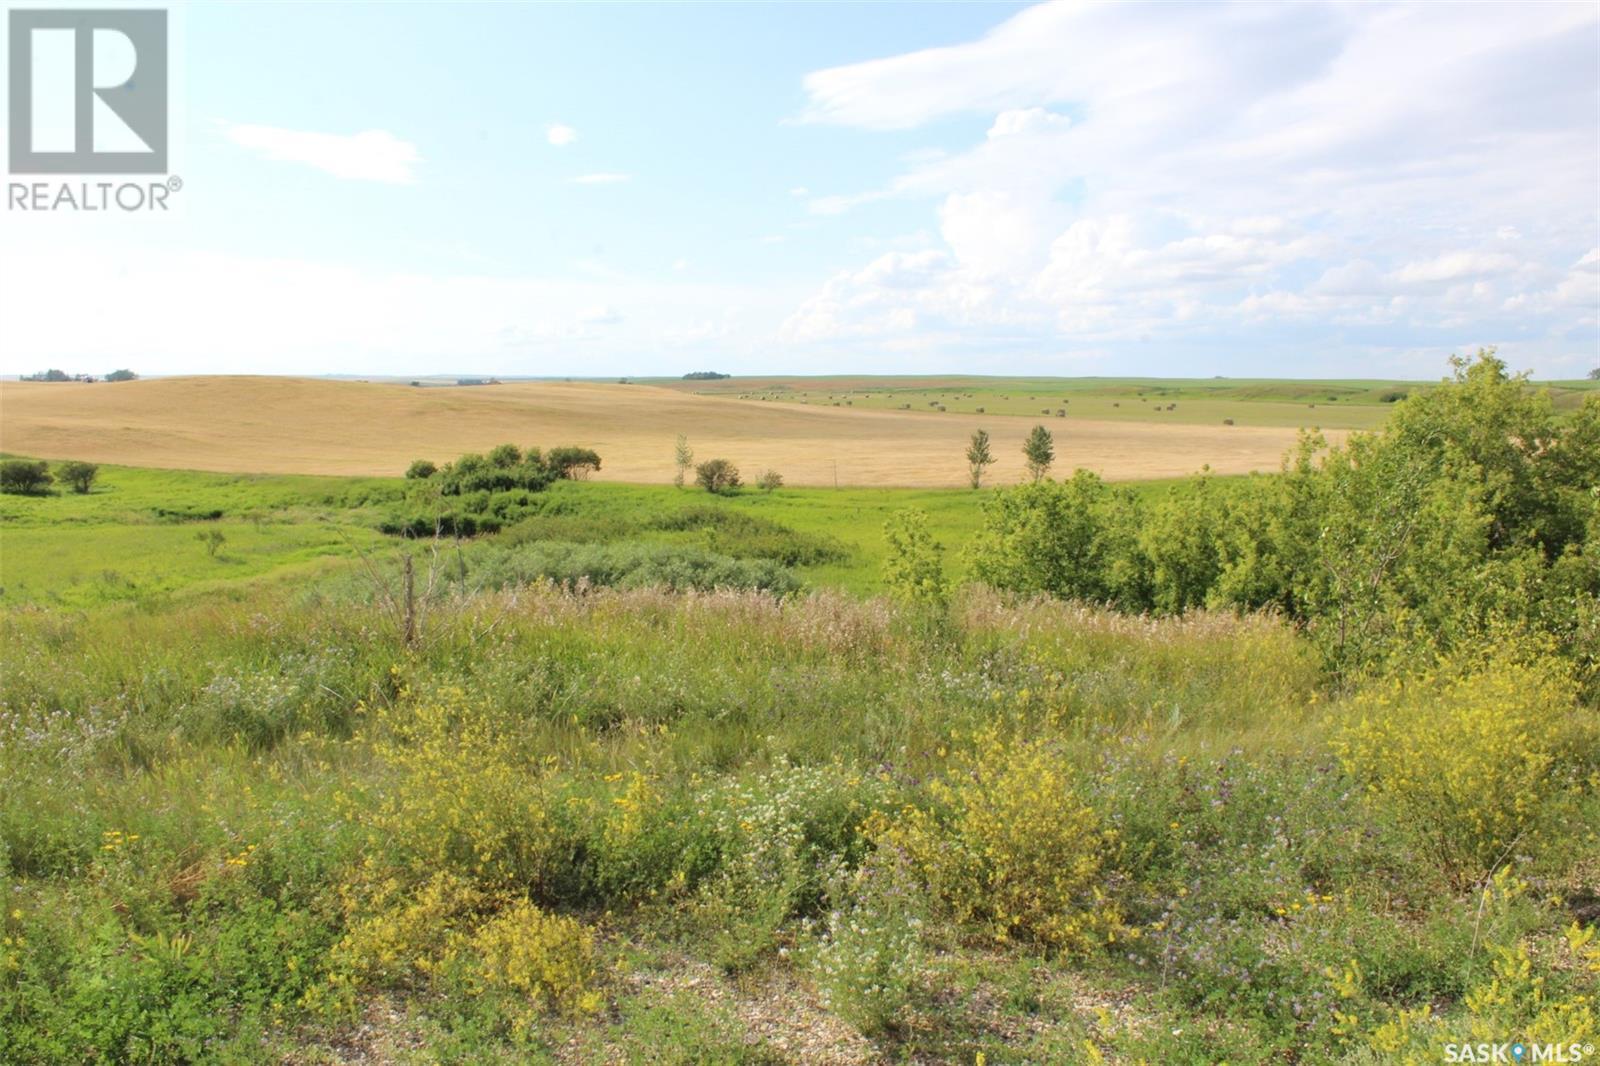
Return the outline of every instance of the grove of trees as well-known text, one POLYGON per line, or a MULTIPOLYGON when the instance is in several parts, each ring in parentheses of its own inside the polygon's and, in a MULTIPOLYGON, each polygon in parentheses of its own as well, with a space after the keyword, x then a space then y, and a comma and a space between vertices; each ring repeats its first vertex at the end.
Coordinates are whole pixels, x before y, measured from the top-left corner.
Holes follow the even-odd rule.
MULTIPOLYGON (((1000 491, 986 501, 981 531, 969 549, 973 577, 998 589, 1106 603, 1131 612, 1176 613, 1201 606, 1280 611, 1308 633, 1335 674, 1355 675, 1404 659, 1495 641, 1508 634, 1531 634, 1568 654, 1592 685, 1600 671, 1600 394, 1570 414, 1558 414, 1548 397, 1487 350, 1471 360, 1454 358, 1451 380, 1400 401, 1388 427, 1331 447, 1317 434, 1305 434, 1280 474, 1222 483, 1203 473, 1152 502, 1081 469, 1065 481, 1039 480, 1000 491)), ((977 483, 984 448, 976 438, 969 456, 977 483)))

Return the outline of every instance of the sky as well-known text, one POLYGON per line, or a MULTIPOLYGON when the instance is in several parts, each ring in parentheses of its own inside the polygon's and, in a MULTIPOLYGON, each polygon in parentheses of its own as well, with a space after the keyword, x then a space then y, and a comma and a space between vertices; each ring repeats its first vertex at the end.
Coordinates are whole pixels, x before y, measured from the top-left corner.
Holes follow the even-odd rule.
POLYGON ((175 211, 162 215, 0 212, 0 373, 81 372, 563 376, 677 375, 689 371, 1439 378, 1449 354, 1494 344, 1511 365, 1545 378, 1580 377, 1600 363, 1600 4, 1052 4, 193 4, 172 6, 175 211))

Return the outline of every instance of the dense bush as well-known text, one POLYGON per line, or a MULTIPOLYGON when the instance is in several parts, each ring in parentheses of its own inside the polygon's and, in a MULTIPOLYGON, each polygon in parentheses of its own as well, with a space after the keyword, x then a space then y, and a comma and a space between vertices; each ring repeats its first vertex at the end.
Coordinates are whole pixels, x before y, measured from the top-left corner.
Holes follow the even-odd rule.
POLYGON ((738 559, 700 549, 668 545, 583 545, 545 541, 504 548, 495 545, 475 558, 469 579, 475 587, 502 588, 528 584, 544 579, 570 586, 638 588, 658 586, 674 590, 723 588, 758 590, 784 595, 798 590, 800 581, 782 565, 766 559, 738 559))
POLYGON ((771 520, 713 505, 697 505, 671 512, 645 523, 645 528, 663 531, 697 531, 704 536, 707 550, 740 558, 769 559, 787 566, 809 566, 839 561, 848 557, 847 548, 831 538, 796 531, 771 520))
POLYGON ((79 494, 89 493, 98 473, 98 466, 92 463, 74 460, 59 463, 55 472, 56 479, 72 487, 73 491, 79 494))
POLYGON ((739 488, 741 483, 738 469, 726 459, 714 458, 695 465, 696 484, 712 493, 729 493, 739 488))
POLYGON ((907 600, 941 606, 946 602, 948 590, 943 570, 943 546, 934 539, 927 528, 927 514, 921 511, 908 510, 895 513, 885 524, 884 531, 888 552, 884 564, 884 581, 892 594, 907 600))
POLYGON ((1525 659, 1503 652, 1490 656, 1447 660, 1437 673, 1393 681, 1359 695, 1348 708, 1351 721, 1335 744, 1343 764, 1387 815, 1411 829, 1457 887, 1477 882, 1511 858, 1520 844, 1531 847, 1561 802, 1582 788, 1585 759, 1573 757, 1585 751, 1591 764, 1600 748, 1600 729, 1570 730, 1566 713, 1577 700, 1569 666, 1562 661, 1535 655, 1525 659))
POLYGON ((1203 475, 1150 504, 1083 471, 1064 483, 1044 482, 1003 490, 985 504, 983 527, 970 548, 973 576, 1000 589, 1083 599, 1134 611, 1179 612, 1200 606, 1283 610, 1309 633, 1332 673, 1348 681, 1412 657, 1470 647, 1503 625, 1552 635, 1590 686, 1600 677, 1600 438, 1600 396, 1563 420, 1547 398, 1486 351, 1474 361, 1456 360, 1453 380, 1399 401, 1390 426, 1329 449, 1320 437, 1306 436, 1279 476, 1223 487, 1203 475))
POLYGON ((48 464, 42 461, 15 459, 0 460, 0 492, 15 494, 37 494, 46 491, 54 479, 48 470, 48 464))
POLYGON ((931 808, 909 810, 899 822, 882 830, 885 846, 904 848, 912 864, 957 921, 982 920, 1002 942, 1020 936, 1056 950, 1084 950, 1114 936, 1120 922, 1116 905, 1105 896, 1101 865, 1115 839, 1096 811, 1082 800, 1054 752, 1040 741, 1015 741, 990 730, 978 736, 975 750, 949 777, 930 784, 931 808))

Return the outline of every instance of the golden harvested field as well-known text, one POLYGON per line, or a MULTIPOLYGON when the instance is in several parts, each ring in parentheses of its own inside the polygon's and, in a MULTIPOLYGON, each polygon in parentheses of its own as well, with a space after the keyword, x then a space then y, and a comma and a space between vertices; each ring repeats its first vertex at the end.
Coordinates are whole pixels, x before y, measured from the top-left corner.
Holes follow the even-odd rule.
POLYGON ((403 384, 267 377, 161 378, 111 384, 5 382, 0 385, 0 450, 13 454, 156 467, 230 472, 399 475, 415 457, 444 461, 506 441, 543 447, 566 444, 593 447, 603 456, 603 479, 647 483, 670 481, 675 437, 684 432, 699 458, 727 457, 751 480, 765 468, 777 469, 789 484, 934 487, 964 484, 966 438, 980 425, 990 432, 997 461, 989 476, 1012 482, 1024 472, 1019 448, 1029 428, 1044 420, 1055 435, 1058 473, 1082 466, 1115 480, 1183 476, 1206 464, 1221 474, 1275 469, 1297 434, 1288 427, 1197 425, 816 407, 694 395, 678 390, 634 384, 527 382, 465 387, 416 388, 403 384))

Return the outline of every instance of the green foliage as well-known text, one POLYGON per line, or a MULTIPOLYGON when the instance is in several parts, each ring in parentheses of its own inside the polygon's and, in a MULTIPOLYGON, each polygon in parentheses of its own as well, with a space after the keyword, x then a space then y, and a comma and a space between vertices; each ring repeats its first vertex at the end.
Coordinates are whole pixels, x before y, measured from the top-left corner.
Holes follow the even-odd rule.
POLYGON ((1569 733, 1564 724, 1577 696, 1569 668, 1558 660, 1506 650, 1480 659, 1447 661, 1437 675, 1398 679, 1364 693, 1348 709, 1351 720, 1334 745, 1346 770, 1363 783, 1372 801, 1415 834, 1454 884, 1460 887, 1479 881, 1509 860, 1520 845, 1531 849, 1564 798, 1582 789, 1581 762, 1562 749, 1600 751, 1600 732, 1592 727, 1569 733))
POLYGON ((138 375, 129 369, 117 369, 106 374, 104 378, 105 382, 119 382, 137 380, 138 375))
POLYGON ((195 533, 195 539, 201 543, 209 557, 216 558, 221 548, 227 539, 220 529, 210 528, 195 533))
POLYGON ((739 470, 727 459, 715 458, 697 464, 695 468, 697 485, 714 494, 725 494, 733 492, 740 486, 739 470))
POLYGON ((597 452, 592 449, 570 446, 552 448, 544 457, 544 466, 557 477, 568 480, 582 480, 601 468, 601 461, 597 452))
POLYGON ((1036 425, 1023 444, 1023 452, 1027 468, 1032 480, 1037 481, 1044 477, 1048 472, 1055 459, 1052 434, 1042 425, 1036 425))
POLYGON ((1093 473, 1079 469, 1067 482, 1043 481, 1000 490, 984 503, 982 529, 968 549, 973 576, 997 588, 1021 593, 1040 593, 1098 603, 1113 603, 1137 609, 1143 606, 1136 553, 1137 520, 1135 499, 1128 490, 1109 486, 1093 473))
POLYGON ((48 469, 48 464, 42 461, 15 459, 0 460, 0 492, 15 494, 37 494, 45 492, 54 480, 48 469))
POLYGON ((784 595, 799 589, 800 581, 781 564, 767 559, 738 559, 697 548, 666 545, 587 545, 542 541, 511 548, 492 546, 475 557, 468 580, 479 588, 504 588, 525 585, 544 579, 568 586, 634 588, 661 587, 673 590, 751 589, 784 595))
POLYGON ((1093 808, 1084 803, 1047 743, 1006 739, 990 729, 977 735, 974 753, 957 764, 955 773, 930 785, 931 808, 910 809, 898 823, 880 822, 884 845, 903 848, 913 866, 958 922, 981 920, 1001 942, 1020 936, 1056 950, 1081 951, 1114 936, 1121 920, 1117 909, 1101 889, 1100 868, 1116 838, 1093 808))
POLYGON ((929 532, 926 511, 906 510, 895 514, 884 525, 884 535, 889 547, 884 564, 884 583, 891 593, 907 600, 941 606, 947 601, 948 589, 943 568, 943 547, 929 532))
POLYGON ((994 462, 989 436, 985 430, 979 429, 973 433, 966 452, 966 457, 969 467, 969 479, 972 488, 977 490, 981 485, 984 470, 994 462))
POLYGON ((1552 635, 1588 685, 1599 679, 1594 649, 1600 591, 1600 555, 1592 549, 1600 500, 1600 401, 1592 396, 1565 418, 1522 378, 1510 376, 1490 351, 1472 361, 1456 360, 1453 380, 1400 401, 1390 428, 1329 449, 1319 436, 1306 436, 1279 476, 1223 485, 1204 475, 1151 503, 1081 473, 1061 485, 1034 484, 1000 492, 985 505, 983 527, 969 549, 973 576, 1000 589, 1112 603, 1126 610, 1176 613, 1206 605, 1283 611, 1305 628, 1332 675, 1347 685, 1411 658, 1443 655, 1475 645, 1506 626, 1552 635))
POLYGON ((806 963, 823 995, 825 1005, 865 1033, 877 1034, 903 1023, 923 981, 926 963, 923 936, 927 910, 918 884, 903 854, 893 848, 876 848, 855 869, 840 868, 828 886, 826 917, 817 923, 817 938, 806 954, 806 963))
POLYGON ((783 486, 783 476, 775 470, 768 469, 757 478, 756 487, 763 491, 769 493, 783 486))
POLYGON ((80 494, 88 494, 98 474, 98 465, 88 462, 72 460, 58 463, 55 473, 57 480, 72 487, 74 492, 80 494))

